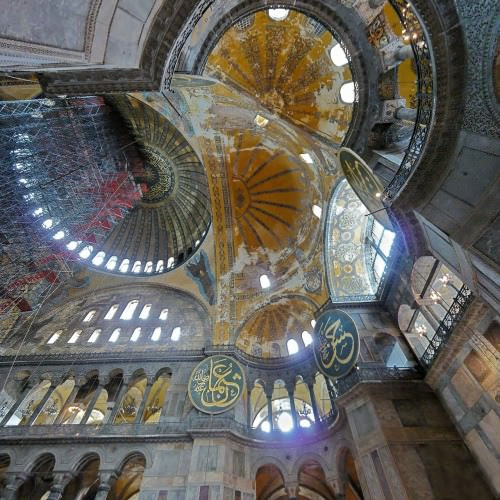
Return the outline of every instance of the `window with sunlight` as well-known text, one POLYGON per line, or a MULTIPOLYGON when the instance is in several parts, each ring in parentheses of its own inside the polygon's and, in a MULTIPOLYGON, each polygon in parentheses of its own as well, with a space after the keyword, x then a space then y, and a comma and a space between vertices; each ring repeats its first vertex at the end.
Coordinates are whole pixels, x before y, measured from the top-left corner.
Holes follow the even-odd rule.
POLYGON ((299 352, 299 346, 296 340, 292 339, 289 339, 287 342, 287 346, 288 354, 291 355, 295 354, 299 352))
POLYGON ((138 305, 138 300, 131 300, 127 305, 120 317, 120 319, 126 320, 130 320, 133 316, 136 309, 138 305))

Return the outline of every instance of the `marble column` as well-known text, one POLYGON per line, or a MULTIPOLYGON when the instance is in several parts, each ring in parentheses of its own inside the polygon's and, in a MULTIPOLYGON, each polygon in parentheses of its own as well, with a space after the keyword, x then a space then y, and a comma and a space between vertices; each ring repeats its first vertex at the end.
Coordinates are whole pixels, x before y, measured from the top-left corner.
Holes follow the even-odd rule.
POLYGON ((29 478, 28 474, 23 473, 7 473, 6 478, 5 485, 1 493, 0 500, 15 500, 17 491, 22 484, 29 478))
POLYGON ((81 421, 80 424, 86 424, 91 415, 91 413, 94 407, 101 392, 103 387, 100 381, 95 389, 90 401, 88 404, 87 408, 81 421))
POLYGON ((272 404, 272 395, 266 394, 267 401, 268 415, 268 419, 270 426, 270 430, 273 430, 273 423, 272 404))
POLYGON ((24 395, 20 393, 19 397, 14 404, 7 413, 0 423, 0 426, 4 426, 10 419, 19 408, 25 400, 26 398, 30 393, 33 387, 30 383, 26 388, 24 392, 26 393, 24 395))
POLYGON ((141 423, 149 395, 150 392, 153 384, 152 380, 148 378, 141 402, 136 414, 134 423, 141 423))
POLYGON ((113 424, 116 417, 121 406, 121 403, 128 390, 128 383, 123 383, 115 399, 114 407, 113 408, 109 418, 108 421, 109 424, 113 424))
POLYGON ((44 407, 48 400, 52 395, 57 386, 58 385, 52 385, 52 383, 45 393, 41 400, 37 406, 33 411, 26 424, 24 425, 30 426, 34 423, 36 419, 41 413, 42 412, 44 407))
POLYGON ((62 406, 62 407, 59 413, 53 423, 53 425, 55 425, 60 424, 64 416, 65 411, 74 401, 81 387, 81 385, 75 385, 72 390, 70 394, 62 406))
POLYGON ((101 472, 99 476, 100 481, 96 495, 94 500, 106 500, 109 493, 113 485, 117 478, 117 474, 113 471, 114 472, 101 472))
POLYGON ((73 478, 73 474, 69 473, 54 473, 54 479, 53 484, 50 490, 49 497, 48 495, 47 500, 59 500, 62 498, 64 490, 69 483, 73 478))
POLYGON ((288 396, 290 401, 291 417, 292 415, 293 425, 296 430, 299 426, 298 417, 295 405, 294 396, 294 389, 292 388, 287 388, 288 396))
POLYGON ((315 422, 319 422, 320 418, 320 417, 315 396, 314 391, 314 386, 312 382, 307 382, 307 386, 309 391, 311 401, 311 405, 312 407, 315 420, 315 422))

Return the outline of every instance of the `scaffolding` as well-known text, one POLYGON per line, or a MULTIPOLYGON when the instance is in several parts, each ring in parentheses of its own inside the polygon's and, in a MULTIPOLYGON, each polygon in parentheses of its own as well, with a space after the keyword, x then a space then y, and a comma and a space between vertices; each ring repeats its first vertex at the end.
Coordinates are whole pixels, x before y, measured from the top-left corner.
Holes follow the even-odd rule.
POLYGON ((104 240, 106 234, 135 204, 141 197, 140 187, 132 179, 143 168, 140 158, 127 131, 116 119, 110 107, 100 97, 86 97, 0 102, 0 253, 0 326, 13 311, 33 311, 55 287, 71 277, 81 250, 95 247, 104 240))

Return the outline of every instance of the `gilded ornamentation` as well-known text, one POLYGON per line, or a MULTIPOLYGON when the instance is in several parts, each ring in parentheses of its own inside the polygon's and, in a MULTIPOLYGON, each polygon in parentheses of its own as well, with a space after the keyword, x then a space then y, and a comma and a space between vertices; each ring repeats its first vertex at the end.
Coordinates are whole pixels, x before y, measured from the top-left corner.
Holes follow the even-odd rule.
POLYGON ((205 413, 215 414, 227 411, 235 405, 244 391, 245 387, 244 371, 237 361, 227 356, 221 355, 215 355, 204 360, 196 366, 191 375, 188 386, 188 391, 191 402, 197 409, 205 413))

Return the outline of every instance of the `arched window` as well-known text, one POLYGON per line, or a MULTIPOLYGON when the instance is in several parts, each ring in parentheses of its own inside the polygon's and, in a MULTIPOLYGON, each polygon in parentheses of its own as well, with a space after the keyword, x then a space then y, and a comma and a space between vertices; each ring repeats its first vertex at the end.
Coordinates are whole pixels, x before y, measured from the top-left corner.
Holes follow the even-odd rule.
POLYGON ((321 207, 315 204, 312 208, 313 214, 319 219, 321 219, 322 214, 322 210, 321 207))
POLYGON ((129 259, 124 259, 121 263, 119 269, 120 272, 125 273, 128 271, 129 263, 129 259))
POLYGON ((52 344, 56 342, 59 338, 62 333, 62 330, 59 330, 53 334, 49 339, 47 342, 47 344, 52 344))
POLYGON ((79 241, 72 241, 66 245, 68 249, 68 250, 73 251, 79 246, 81 242, 79 241))
POLYGON ((79 337, 82 332, 82 330, 76 330, 68 341, 68 343, 72 343, 70 344, 76 343, 79 337))
POLYGON ((116 256, 112 256, 108 261, 106 265, 106 269, 110 270, 114 270, 117 264, 117 258, 116 256))
POLYGON ((289 355, 292 355, 299 352, 299 346, 296 340, 292 339, 289 339, 287 342, 287 348, 289 355))
POLYGON ((136 342, 139 338, 141 333, 141 329, 140 327, 136 327, 133 332, 130 340, 133 342, 136 342))
POLYGON ((42 224, 42 226, 46 229, 50 229, 53 225, 53 220, 51 219, 46 219, 42 224))
POLYGON ((99 251, 92 260, 92 264, 96 266, 100 266, 103 262, 105 258, 105 252, 101 251, 99 251))
POLYGON ((104 318, 105 320, 109 320, 113 319, 119 307, 119 304, 113 304, 107 312, 104 318))
POLYGON ((330 51, 330 56, 332 61, 335 66, 339 67, 343 66, 348 63, 348 59, 344 50, 340 44, 336 44, 330 51))
POLYGON ((121 330, 122 329, 119 328, 115 329, 109 339, 109 342, 116 342, 120 336, 121 330))
POLYGON ((138 304, 138 300, 131 300, 127 305, 122 313, 120 317, 120 319, 126 320, 130 320, 133 316, 136 308, 137 308, 138 304))
POLYGON ((173 267, 175 263, 175 261, 174 257, 169 257, 169 259, 167 261, 167 268, 169 269, 173 267))
POLYGON ((90 310, 86 315, 83 320, 83 322, 89 322, 94 318, 96 314, 96 310, 90 310))
POLYGON ((151 307, 151 304, 146 304, 142 309, 140 314, 139 317, 139 318, 144 320, 148 318, 149 316, 150 311, 151 307))
POLYGON ((269 288, 271 283, 270 282, 269 278, 266 274, 264 274, 259 277, 261 288, 264 289, 269 288))
POLYGON ((63 239, 65 236, 65 232, 61 230, 60 230, 53 235, 53 239, 58 240, 63 239))
POLYGON ((179 327, 175 327, 172 332, 171 336, 171 340, 174 341, 178 341, 180 337, 181 333, 181 328, 179 327))
POLYGON ((95 343, 98 339, 102 330, 100 329, 96 329, 92 334, 89 339, 88 342, 91 343, 95 343))
POLYGON ((133 266, 132 271, 134 273, 139 273, 141 270, 141 261, 136 261, 133 266))
POLYGON ((279 8, 276 8, 272 9, 268 9, 268 14, 271 19, 275 21, 281 21, 287 18, 289 11, 288 9, 279 8))
POLYGON ((157 341, 160 339, 161 335, 161 327, 156 327, 153 332, 151 339, 153 341, 157 341))
POLYGON ((93 250, 93 246, 89 245, 87 246, 86 246, 80 251, 79 256, 83 259, 87 259, 91 254, 93 250))
POLYGON ((167 320, 168 314, 168 308, 163 308, 161 312, 159 318, 159 319, 163 321, 167 320))
POLYGON ((355 98, 355 87, 354 82, 350 81, 352 82, 347 82, 342 85, 340 89, 340 97, 343 103, 350 104, 354 102, 355 98))
POLYGON ((164 262, 163 260, 159 260, 157 263, 156 268, 156 272, 159 273, 163 272, 164 268, 164 262))
POLYGON ((305 346, 312 344, 313 340, 312 335, 307 331, 303 331, 302 334, 302 339, 305 346))
POLYGON ((389 257, 395 236, 395 233, 385 228, 375 219, 373 219, 373 224, 371 233, 369 240, 373 250, 373 256, 372 265, 375 277, 379 282, 383 275, 386 267, 387 261, 389 257))
POLYGON ((152 273, 153 269, 153 263, 150 261, 148 261, 145 266, 144 271, 146 273, 152 273))
POLYGON ((310 322, 311 325, 314 330, 316 324, 316 320, 314 319, 313 318, 310 322))

